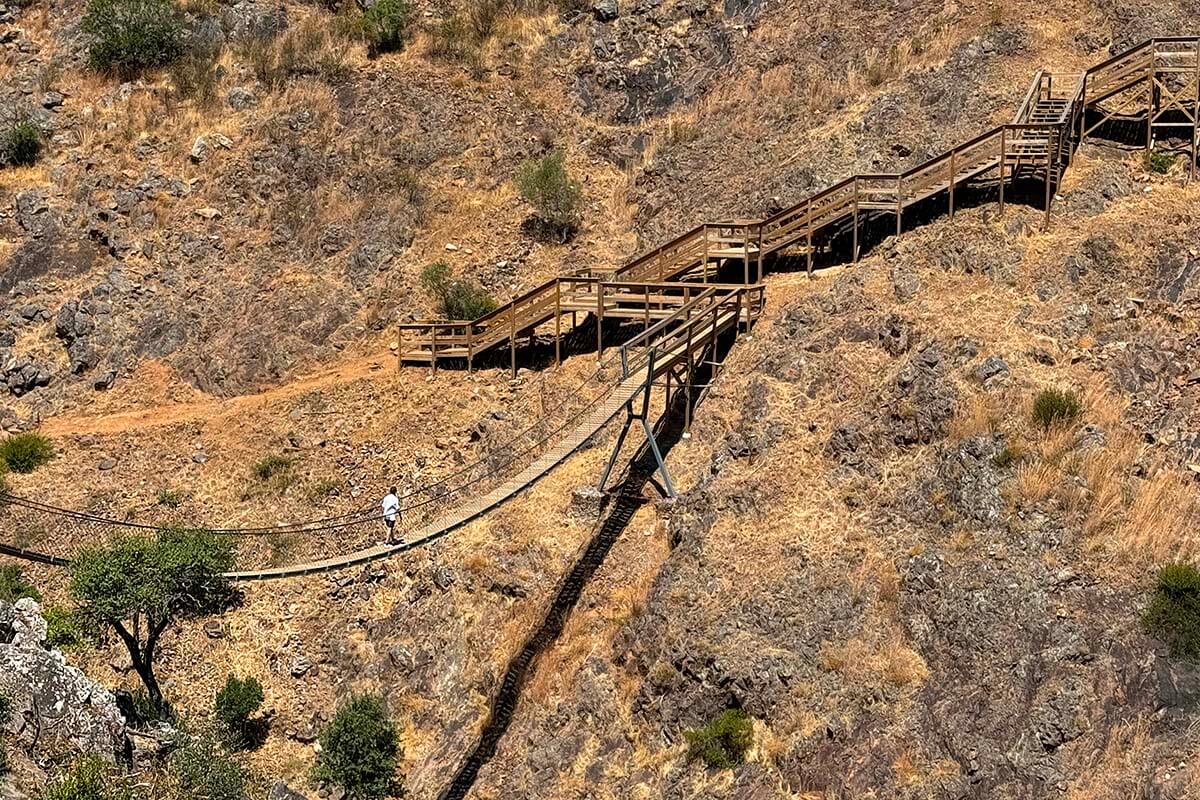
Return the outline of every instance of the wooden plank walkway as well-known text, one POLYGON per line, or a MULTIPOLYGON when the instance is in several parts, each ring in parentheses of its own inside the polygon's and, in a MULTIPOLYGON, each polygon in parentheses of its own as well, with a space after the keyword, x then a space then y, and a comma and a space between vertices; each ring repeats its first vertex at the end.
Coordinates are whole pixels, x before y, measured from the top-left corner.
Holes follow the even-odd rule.
POLYGON ((325 573, 384 559, 430 543, 465 525, 522 493, 578 449, 618 414, 644 387, 645 377, 637 374, 616 385, 604 400, 588 413, 573 430, 531 464, 499 486, 483 495, 464 502, 447 515, 410 533, 406 542, 393 545, 381 544, 337 557, 289 566, 226 573, 234 581, 258 581, 325 573))

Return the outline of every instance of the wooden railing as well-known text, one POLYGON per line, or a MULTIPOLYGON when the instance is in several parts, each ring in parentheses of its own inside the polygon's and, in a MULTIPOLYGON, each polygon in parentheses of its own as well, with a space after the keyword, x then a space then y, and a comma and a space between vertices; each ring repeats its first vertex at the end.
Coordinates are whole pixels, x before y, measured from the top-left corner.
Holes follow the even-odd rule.
MULTIPOLYGON (((515 338, 552 319, 555 325, 556 358, 560 359, 561 318, 564 311, 594 310, 602 320, 613 297, 637 293, 616 288, 621 283, 692 281, 705 285, 717 274, 712 265, 740 261, 744 285, 761 282, 764 257, 789 247, 803 250, 811 273, 815 249, 814 238, 828 229, 845 225, 850 231, 853 260, 859 257, 860 218, 866 214, 894 213, 897 233, 902 232, 904 209, 945 192, 950 216, 955 212, 956 188, 995 170, 1000 208, 1006 203, 1006 186, 1021 174, 1039 177, 1045 182, 1044 210, 1048 223, 1053 189, 1078 142, 1101 122, 1088 129, 1086 110, 1143 82, 1154 82, 1158 70, 1176 62, 1193 65, 1200 86, 1200 37, 1169 37, 1150 40, 1078 74, 1036 73, 1011 122, 999 125, 904 172, 854 175, 761 221, 703 223, 611 270, 566 276, 541 285, 476 321, 428 321, 401 326, 399 359, 423 360, 435 365, 439 357, 465 357, 470 368, 476 354, 507 340, 515 372, 515 338)), ((1193 122, 1193 165, 1200 145, 1200 131, 1193 122)), ((1200 120, 1200 92, 1197 88, 1193 120, 1200 120)), ((1148 114, 1148 142, 1155 119, 1148 114)), ((607 315, 630 316, 620 309, 607 315)), ((645 309, 645 320, 653 317, 652 309, 645 309)))

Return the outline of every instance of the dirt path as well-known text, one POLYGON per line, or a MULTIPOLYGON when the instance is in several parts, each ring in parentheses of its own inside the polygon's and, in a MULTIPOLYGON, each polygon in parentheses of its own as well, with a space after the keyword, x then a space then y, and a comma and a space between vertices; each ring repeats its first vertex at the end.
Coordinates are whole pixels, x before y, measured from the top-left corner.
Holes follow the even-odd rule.
POLYGON ((323 371, 300 376, 286 384, 254 394, 225 398, 211 398, 190 402, 164 403, 131 410, 96 415, 82 414, 66 414, 45 420, 41 426, 42 431, 51 437, 90 434, 114 434, 199 420, 210 421, 230 418, 254 410, 259 410, 314 390, 387 374, 390 358, 381 354, 347 361, 323 371))

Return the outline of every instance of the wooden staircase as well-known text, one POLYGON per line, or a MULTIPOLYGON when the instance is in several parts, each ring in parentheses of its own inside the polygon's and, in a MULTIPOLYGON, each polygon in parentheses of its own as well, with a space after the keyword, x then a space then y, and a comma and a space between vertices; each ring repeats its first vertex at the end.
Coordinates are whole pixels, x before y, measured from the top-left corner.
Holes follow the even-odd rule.
MULTIPOLYGON (((852 260, 860 256, 860 232, 866 219, 894 214, 896 233, 902 232, 905 210, 936 197, 946 199, 948 214, 954 215, 956 190, 984 179, 997 186, 1001 211, 1017 180, 1037 179, 1044 183, 1044 210, 1048 222, 1053 191, 1079 142, 1107 122, 1127 116, 1131 103, 1146 121, 1148 147, 1158 131, 1190 129, 1191 163, 1195 170, 1200 139, 1200 36, 1153 39, 1079 74, 1037 73, 1011 122, 994 128, 903 173, 855 175, 765 219, 703 223, 609 271, 575 272, 544 283, 475 321, 427 320, 399 326, 397 363, 426 363, 436 370, 439 361, 462 358, 470 370, 480 354, 507 344, 511 370, 516 371, 518 342, 539 333, 554 337, 559 362, 565 317, 578 326, 580 314, 601 324, 604 318, 641 319, 647 326, 690 300, 689 287, 708 285, 721 276, 739 275, 743 285, 757 284, 762 279, 765 259, 784 250, 805 258, 810 273, 814 257, 830 251, 832 233, 850 231, 852 260)), ((603 348, 602 325, 596 324, 597 350, 603 348)))

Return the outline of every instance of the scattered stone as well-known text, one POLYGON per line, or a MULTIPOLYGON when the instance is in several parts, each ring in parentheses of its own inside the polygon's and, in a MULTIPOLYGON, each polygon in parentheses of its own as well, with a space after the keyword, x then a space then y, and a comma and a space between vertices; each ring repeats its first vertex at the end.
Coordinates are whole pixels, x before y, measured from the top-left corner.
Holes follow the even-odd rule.
POLYGON ((109 471, 116 467, 118 462, 116 458, 106 458, 99 462, 98 467, 99 471, 109 471))
POLYGON ((94 390, 99 391, 104 391, 110 389, 114 384, 116 376, 116 371, 110 370, 94 381, 93 386, 94 390))
POLYGON ((292 789, 284 781, 276 781, 271 786, 267 795, 267 800, 308 800, 304 795, 292 789))
POLYGON ((54 91, 44 93, 41 103, 43 108, 51 110, 61 107, 65 101, 64 97, 61 93, 54 91))
POLYGON ((256 107, 259 103, 257 95, 253 91, 246 87, 240 86, 235 86, 230 89, 227 94, 227 101, 231 108, 238 110, 245 110, 256 107))
POLYGON ((608 22, 616 19, 619 14, 619 9, 617 0, 596 0, 592 7, 593 14, 597 20, 604 22, 608 22))
POLYGON ((1001 358, 997 356, 989 356, 983 360, 980 364, 975 367, 974 374, 975 379, 982 383, 987 383, 993 380, 1008 376, 1010 371, 1006 362, 1001 358))
POLYGON ((211 639, 219 639, 224 638, 225 632, 222 623, 218 620, 208 620, 203 626, 203 630, 206 636, 211 639))
POLYGON ((196 210, 194 214, 210 221, 220 217, 222 212, 212 207, 205 207, 196 210))
POLYGON ((198 451, 192 454, 191 459, 194 463, 199 464, 203 464, 208 461, 209 457, 206 453, 198 451))
POLYGON ((604 495, 596 486, 588 485, 574 489, 567 511, 569 516, 586 522, 593 522, 600 518, 604 495))
POLYGON ((302 677, 310 671, 312 667, 311 661, 307 658, 303 656, 297 656, 292 661, 289 668, 289 672, 292 677, 297 678, 302 677))

